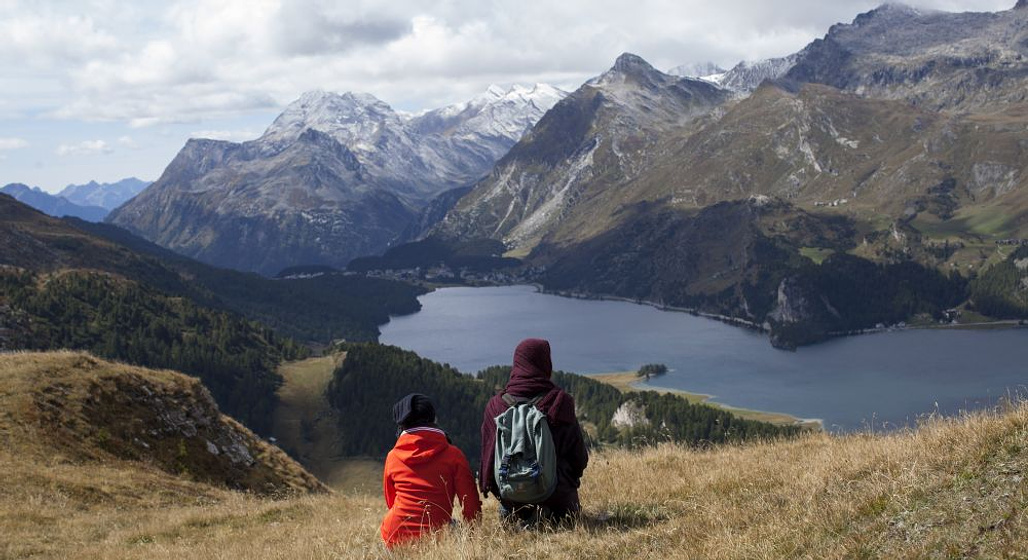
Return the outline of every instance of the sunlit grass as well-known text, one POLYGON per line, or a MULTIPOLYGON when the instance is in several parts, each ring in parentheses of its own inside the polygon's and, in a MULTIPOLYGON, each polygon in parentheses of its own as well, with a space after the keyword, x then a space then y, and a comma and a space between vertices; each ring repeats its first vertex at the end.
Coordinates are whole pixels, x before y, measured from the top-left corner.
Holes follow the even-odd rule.
POLYGON ((31 432, 32 411, 3 409, 0 418, 0 557, 148 559, 321 558, 620 558, 1021 558, 1027 548, 1028 406, 1019 403, 990 413, 978 413, 954 420, 927 419, 917 431, 837 437, 815 432, 796 439, 698 450, 670 444, 642 450, 605 450, 592 455, 581 490, 585 516, 574 528, 523 533, 504 529, 497 520, 495 500, 487 500, 484 518, 476 528, 457 527, 388 556, 382 548, 377 528, 385 509, 381 496, 340 493, 269 500, 186 481, 139 464, 124 462, 95 463, 70 461, 37 452, 18 435, 31 432))
POLYGON ((816 264, 820 265, 827 258, 836 252, 834 249, 813 247, 804 247, 799 250, 801 255, 811 260, 816 264))

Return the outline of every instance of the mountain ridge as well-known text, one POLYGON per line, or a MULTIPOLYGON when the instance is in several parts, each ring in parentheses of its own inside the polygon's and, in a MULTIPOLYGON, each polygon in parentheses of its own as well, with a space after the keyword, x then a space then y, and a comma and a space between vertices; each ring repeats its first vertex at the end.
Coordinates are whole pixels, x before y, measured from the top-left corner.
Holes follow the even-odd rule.
POLYGON ((490 176, 481 182, 450 211, 438 227, 440 235, 501 238, 513 247, 531 248, 545 232, 580 203, 585 204, 601 186, 630 179, 642 168, 650 150, 668 129, 688 126, 728 98, 728 92, 701 80, 674 77, 658 71, 637 55, 625 52, 608 71, 588 81, 548 112, 533 129, 499 161, 490 176))
POLYGON ((99 206, 111 211, 130 199, 151 183, 134 177, 129 177, 113 183, 99 183, 95 180, 79 185, 69 184, 57 194, 79 205, 99 206))
POLYGON ((288 106, 259 139, 240 144, 192 138, 169 165, 159 180, 109 216, 108 221, 169 248, 212 264, 273 275, 287 266, 324 264, 341 268, 353 257, 381 252, 410 224, 435 195, 474 182, 520 137, 521 132, 562 95, 557 89, 539 85, 532 89, 514 87, 501 95, 496 91, 457 108, 447 108, 413 117, 405 117, 370 94, 310 92, 288 106), (441 130, 433 130, 430 121, 451 123, 441 130))
POLYGON ((0 188, 0 193, 6 194, 47 214, 56 217, 71 216, 95 222, 102 221, 108 213, 107 209, 97 205, 84 205, 78 204, 60 195, 52 195, 37 187, 32 187, 19 183, 12 183, 0 188))

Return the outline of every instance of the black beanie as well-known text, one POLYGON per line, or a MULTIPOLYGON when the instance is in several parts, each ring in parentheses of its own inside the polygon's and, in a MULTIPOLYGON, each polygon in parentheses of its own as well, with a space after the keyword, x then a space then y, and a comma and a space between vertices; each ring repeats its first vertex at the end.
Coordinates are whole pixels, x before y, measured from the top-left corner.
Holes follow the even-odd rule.
POLYGON ((411 393, 403 398, 393 406, 393 414, 394 422, 403 429, 418 426, 431 424, 435 422, 436 416, 434 407, 430 399, 425 395, 417 393, 411 393))

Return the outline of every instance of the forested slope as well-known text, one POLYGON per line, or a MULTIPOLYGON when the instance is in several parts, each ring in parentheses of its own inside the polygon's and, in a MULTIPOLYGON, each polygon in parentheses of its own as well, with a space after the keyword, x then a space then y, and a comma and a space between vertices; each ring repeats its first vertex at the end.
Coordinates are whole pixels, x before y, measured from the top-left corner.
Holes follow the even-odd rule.
MULTIPOLYGON (((392 405, 406 394, 416 391, 430 396, 435 403, 441 426, 474 463, 479 454, 482 416, 487 400, 505 386, 510 367, 500 366, 488 368, 473 376, 395 347, 364 343, 342 345, 348 356, 336 372, 328 390, 329 401, 340 413, 340 452, 345 455, 384 457, 395 441, 396 433, 391 417, 392 405)), ((646 392, 625 394, 603 383, 570 373, 554 372, 553 380, 576 399, 577 412, 592 447, 650 445, 662 442, 675 442, 694 446, 798 435, 800 429, 741 419, 724 410, 701 404, 693 404, 680 397, 646 392), (611 422, 615 412, 628 402, 644 411, 645 420, 633 427, 617 427, 611 422)))

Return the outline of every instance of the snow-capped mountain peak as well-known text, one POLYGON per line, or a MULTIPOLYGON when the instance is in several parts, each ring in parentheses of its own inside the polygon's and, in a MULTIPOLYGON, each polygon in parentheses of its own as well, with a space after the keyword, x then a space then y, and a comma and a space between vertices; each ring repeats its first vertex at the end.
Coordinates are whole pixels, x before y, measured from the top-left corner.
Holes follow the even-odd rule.
POLYGON ((448 106, 427 112, 412 119, 410 125, 421 133, 439 134, 449 137, 470 139, 482 135, 495 138, 507 138, 509 142, 505 149, 512 145, 551 108, 568 94, 564 91, 546 84, 537 84, 530 86, 516 84, 506 88, 493 84, 483 93, 469 101, 448 106))
POLYGON ((493 84, 488 87, 486 93, 481 97, 502 98, 508 91, 496 84, 493 84))
POLYGON ((669 69, 666 73, 674 76, 701 79, 706 79, 710 76, 724 74, 727 70, 712 62, 697 63, 685 64, 669 69))
POLYGON ((646 82, 657 76, 667 76, 655 68, 642 58, 637 55, 626 52, 619 56, 612 67, 602 74, 586 82, 587 85, 598 87, 612 86, 625 83, 629 81, 646 82))

